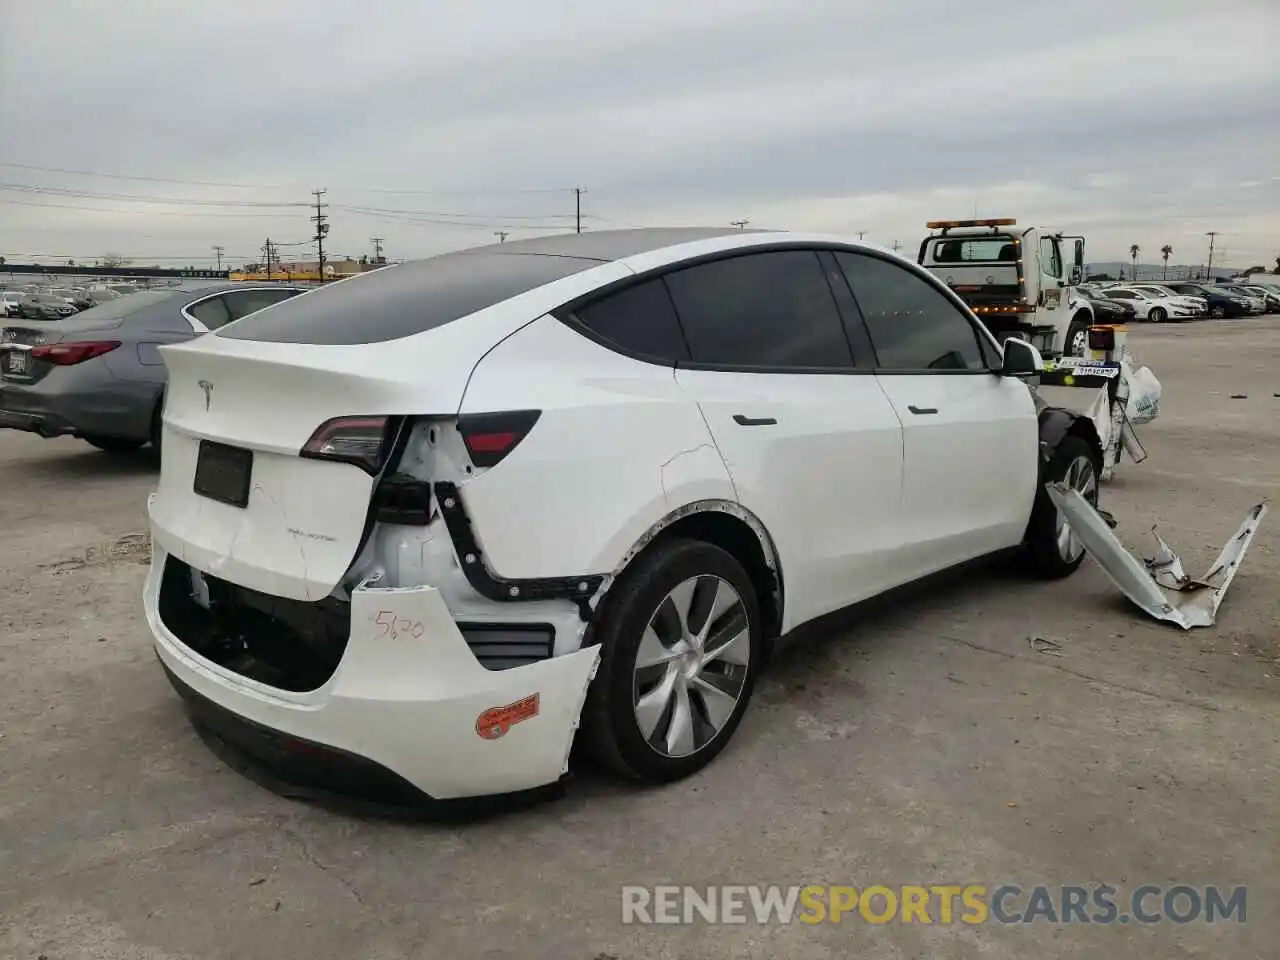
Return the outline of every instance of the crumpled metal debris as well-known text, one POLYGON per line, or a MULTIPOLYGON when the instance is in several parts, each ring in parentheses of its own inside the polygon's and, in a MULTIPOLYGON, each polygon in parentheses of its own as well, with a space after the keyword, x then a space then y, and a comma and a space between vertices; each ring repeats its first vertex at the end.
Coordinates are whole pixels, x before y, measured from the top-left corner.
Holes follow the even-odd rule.
POLYGON ((1267 510, 1266 502, 1254 506, 1203 577, 1193 579, 1185 573, 1180 558, 1153 529, 1158 545, 1155 557, 1141 562, 1126 550, 1103 517, 1079 492, 1057 482, 1046 485, 1049 496, 1066 517, 1084 547, 1128 598, 1154 618, 1174 623, 1185 629, 1212 625, 1221 602, 1241 563, 1267 510))

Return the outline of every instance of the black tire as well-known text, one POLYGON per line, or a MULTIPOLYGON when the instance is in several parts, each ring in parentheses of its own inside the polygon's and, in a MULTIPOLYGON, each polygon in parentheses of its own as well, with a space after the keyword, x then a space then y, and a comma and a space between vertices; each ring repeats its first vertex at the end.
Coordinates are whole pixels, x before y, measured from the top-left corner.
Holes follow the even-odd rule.
MULTIPOLYGON (((1025 550, 1026 558, 1033 574, 1043 579, 1060 579, 1070 575, 1081 565, 1084 557, 1083 549, 1074 557, 1064 556, 1059 544, 1058 511, 1042 487, 1037 494, 1032 516, 1028 529, 1025 550)), ((1054 452, 1044 479, 1048 481, 1063 481, 1073 466, 1082 458, 1088 461, 1093 476, 1092 493, 1085 496, 1096 508, 1098 501, 1098 490, 1102 467, 1100 454, 1094 446, 1080 437, 1069 435, 1061 441, 1054 452)))
POLYGON ((126 453, 135 451, 141 448, 146 441, 115 437, 92 435, 85 435, 81 438, 97 449, 110 453, 126 453))
POLYGON ((1210 308, 1209 314, 1212 318, 1221 320, 1226 318, 1226 310, 1224 306, 1220 305, 1215 305, 1210 308))
POLYGON ((1067 356, 1084 357, 1087 351, 1087 331, 1090 321, 1088 317, 1082 315, 1072 320, 1068 330, 1064 347, 1064 354, 1067 356), (1085 339, 1078 349, 1075 342, 1082 335, 1085 339))
POLYGON ((149 442, 153 452, 157 459, 161 457, 162 449, 163 423, 162 419, 164 400, 163 394, 157 403, 153 412, 150 430, 149 442))
POLYGON ((1150 310, 1147 318, 1154 323, 1159 323, 1164 322, 1167 318, 1167 312, 1163 309, 1165 308, 1155 307, 1150 310))
MULTIPOLYGON (((583 713, 583 744, 589 756, 603 766, 630 779, 658 783, 684 778, 708 765, 730 741, 747 707, 764 657, 763 621, 756 592, 743 566, 729 553, 709 543, 685 539, 660 541, 637 558, 608 593, 590 639, 601 646, 601 663, 589 691, 583 713), (653 617, 678 585, 697 577, 715 577, 729 584, 738 594, 748 630, 748 662, 734 678, 741 685, 737 701, 724 724, 705 744, 685 756, 671 756, 650 744, 641 731, 634 702, 636 687, 635 665, 643 637, 653 617)), ((698 700, 704 706, 700 718, 706 727, 706 700, 698 700)), ((663 715, 670 724, 670 713, 664 708, 663 715)))

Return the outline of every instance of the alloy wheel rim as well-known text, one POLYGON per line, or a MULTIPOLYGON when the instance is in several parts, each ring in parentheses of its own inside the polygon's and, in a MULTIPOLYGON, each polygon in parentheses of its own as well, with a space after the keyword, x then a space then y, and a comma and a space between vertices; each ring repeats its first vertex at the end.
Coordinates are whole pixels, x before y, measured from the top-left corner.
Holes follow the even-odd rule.
POLYGON ((1074 356, 1083 357, 1084 355, 1087 342, 1087 330, 1078 330, 1072 340, 1071 347, 1071 354, 1074 356))
MULTIPOLYGON (((1097 475, 1092 461, 1082 455, 1073 460, 1067 469, 1063 482, 1069 487, 1077 491, 1092 505, 1096 507, 1098 487, 1097 475)), ((1084 546, 1071 526, 1064 513, 1059 509, 1057 513, 1056 532, 1056 540, 1060 558, 1069 563, 1075 562, 1084 553, 1084 546)))
POLYGON ((730 583, 712 574, 688 578, 670 591, 657 606, 644 631, 633 668, 633 710, 639 731, 652 750, 668 758, 684 758, 708 747, 725 728, 742 698, 751 658, 750 627, 742 597, 730 583))

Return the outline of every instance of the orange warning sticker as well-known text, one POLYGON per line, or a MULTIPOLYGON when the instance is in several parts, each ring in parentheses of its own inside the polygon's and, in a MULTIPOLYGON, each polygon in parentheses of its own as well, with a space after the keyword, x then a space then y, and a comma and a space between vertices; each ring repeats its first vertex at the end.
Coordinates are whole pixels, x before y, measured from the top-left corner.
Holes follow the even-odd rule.
POLYGON ((538 715, 540 706, 539 694, 536 693, 509 705, 490 708, 478 716, 475 725, 476 732, 482 739, 495 740, 505 735, 515 724, 538 715))

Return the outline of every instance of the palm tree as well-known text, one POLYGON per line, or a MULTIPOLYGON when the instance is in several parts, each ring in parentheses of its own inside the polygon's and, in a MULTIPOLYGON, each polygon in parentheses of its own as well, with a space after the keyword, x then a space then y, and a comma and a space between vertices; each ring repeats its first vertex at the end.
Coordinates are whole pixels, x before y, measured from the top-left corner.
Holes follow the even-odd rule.
POLYGON ((1130 251, 1133 266, 1131 280, 1136 281, 1137 279, 1137 260, 1140 250, 1139 244, 1131 244, 1130 251))
POLYGON ((1164 262, 1163 279, 1167 279, 1168 261, 1173 249, 1170 245, 1166 244, 1161 249, 1162 256, 1164 262))

